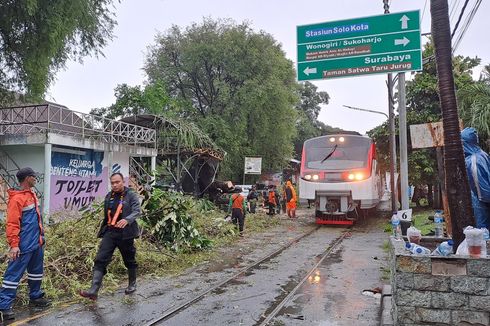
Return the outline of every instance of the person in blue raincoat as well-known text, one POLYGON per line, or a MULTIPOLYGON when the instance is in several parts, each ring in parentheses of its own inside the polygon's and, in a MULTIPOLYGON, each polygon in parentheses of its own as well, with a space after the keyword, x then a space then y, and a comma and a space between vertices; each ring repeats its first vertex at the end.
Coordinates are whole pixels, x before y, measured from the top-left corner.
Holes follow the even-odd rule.
POLYGON ((490 229, 490 156, 481 149, 478 145, 478 136, 476 130, 473 128, 465 128, 461 133, 465 158, 466 167, 470 185, 473 210, 478 228, 485 228, 490 229))

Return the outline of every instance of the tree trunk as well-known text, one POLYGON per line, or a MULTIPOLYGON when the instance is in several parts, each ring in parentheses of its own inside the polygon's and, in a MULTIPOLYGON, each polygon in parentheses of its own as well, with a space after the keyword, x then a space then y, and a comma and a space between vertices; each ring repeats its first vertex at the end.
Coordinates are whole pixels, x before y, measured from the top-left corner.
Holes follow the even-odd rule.
POLYGON ((427 185, 428 191, 427 197, 428 205, 429 207, 433 207, 434 201, 434 199, 433 194, 434 196, 433 188, 434 190, 433 184, 429 184, 427 185))
POLYGON ((451 36, 450 29, 447 0, 431 0, 432 34, 434 41, 439 92, 443 120, 445 148, 444 153, 444 158, 445 178, 453 239, 455 244, 455 248, 464 240, 463 228, 469 225, 474 225, 474 219, 471 205, 470 190, 466 170, 459 126, 459 119, 458 115, 452 66, 451 36))

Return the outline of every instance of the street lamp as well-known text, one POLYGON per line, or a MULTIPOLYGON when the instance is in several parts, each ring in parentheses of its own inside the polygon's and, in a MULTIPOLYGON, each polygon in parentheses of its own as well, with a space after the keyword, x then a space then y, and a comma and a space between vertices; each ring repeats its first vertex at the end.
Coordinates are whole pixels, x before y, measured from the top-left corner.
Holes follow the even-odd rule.
MULTIPOLYGON (((396 144, 394 132, 394 128, 390 128, 390 180, 391 196, 391 200, 392 212, 397 211, 397 191, 395 182, 396 160, 396 144)), ((381 114, 387 118, 390 125, 394 125, 394 121, 391 121, 389 115, 383 112, 379 111, 366 109, 344 105, 343 106, 349 109, 377 114, 381 114)), ((392 119, 394 120, 394 115, 392 119)))

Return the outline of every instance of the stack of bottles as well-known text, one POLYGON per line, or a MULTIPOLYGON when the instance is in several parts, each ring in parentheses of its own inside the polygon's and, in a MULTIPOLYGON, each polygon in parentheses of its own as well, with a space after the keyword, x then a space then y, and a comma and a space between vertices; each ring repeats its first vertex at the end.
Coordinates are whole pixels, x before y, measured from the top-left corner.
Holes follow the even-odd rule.
POLYGON ((443 242, 439 244, 435 250, 431 252, 431 250, 423 246, 413 243, 407 242, 405 245, 406 249, 412 253, 414 255, 427 255, 444 256, 448 256, 452 254, 453 252, 453 242, 452 240, 448 240, 443 242))

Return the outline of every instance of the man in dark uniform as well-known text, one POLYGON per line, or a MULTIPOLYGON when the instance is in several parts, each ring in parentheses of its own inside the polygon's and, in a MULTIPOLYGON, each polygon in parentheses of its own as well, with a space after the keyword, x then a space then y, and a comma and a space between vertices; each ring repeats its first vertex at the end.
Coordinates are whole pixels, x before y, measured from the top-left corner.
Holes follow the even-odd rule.
POLYGON ((111 188, 113 190, 106 195, 104 205, 104 220, 97 237, 102 238, 95 260, 93 273, 92 286, 87 291, 80 291, 81 296, 96 301, 103 277, 106 273, 106 269, 112 258, 115 249, 118 248, 122 256, 125 265, 128 270, 128 286, 125 291, 126 295, 132 293, 136 290, 136 279, 137 263, 135 257, 136 253, 136 249, 134 245, 134 239, 139 237, 139 229, 136 220, 139 216, 141 212, 139 199, 136 193, 124 186, 124 179, 122 173, 115 173, 110 176, 111 188))

